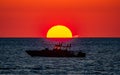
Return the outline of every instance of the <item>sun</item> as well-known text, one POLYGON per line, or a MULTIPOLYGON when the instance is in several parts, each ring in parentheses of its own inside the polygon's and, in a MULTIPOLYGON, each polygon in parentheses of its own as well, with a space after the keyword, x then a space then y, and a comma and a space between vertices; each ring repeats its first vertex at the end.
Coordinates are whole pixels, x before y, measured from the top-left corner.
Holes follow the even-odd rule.
POLYGON ((48 30, 46 37, 49 38, 72 38, 72 34, 71 30, 67 27, 63 25, 56 25, 52 27, 48 30))

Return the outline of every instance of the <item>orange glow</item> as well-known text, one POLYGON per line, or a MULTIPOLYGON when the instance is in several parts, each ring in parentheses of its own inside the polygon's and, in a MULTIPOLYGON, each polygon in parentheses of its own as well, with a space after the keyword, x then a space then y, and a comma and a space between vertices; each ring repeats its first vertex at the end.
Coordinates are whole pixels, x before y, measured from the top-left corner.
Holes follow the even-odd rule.
POLYGON ((72 33, 70 29, 65 26, 61 25, 57 25, 52 27, 48 30, 47 34, 47 38, 72 38, 72 33))
POLYGON ((52 28, 52 25, 60 24, 64 25, 69 28, 72 32, 72 36, 73 38, 86 37, 120 37, 120 0, 0 0, 0 38, 3 37, 41 37, 45 38, 48 31, 51 26, 52 28))

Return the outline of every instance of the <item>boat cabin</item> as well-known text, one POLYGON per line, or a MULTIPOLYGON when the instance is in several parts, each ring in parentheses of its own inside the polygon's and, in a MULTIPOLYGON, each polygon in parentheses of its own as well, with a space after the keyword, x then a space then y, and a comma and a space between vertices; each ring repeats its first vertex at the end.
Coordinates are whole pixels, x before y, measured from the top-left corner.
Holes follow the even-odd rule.
POLYGON ((58 43, 60 44, 55 44, 54 48, 52 49, 55 50, 69 50, 71 48, 71 44, 68 44, 65 46, 64 47, 62 43, 58 43))

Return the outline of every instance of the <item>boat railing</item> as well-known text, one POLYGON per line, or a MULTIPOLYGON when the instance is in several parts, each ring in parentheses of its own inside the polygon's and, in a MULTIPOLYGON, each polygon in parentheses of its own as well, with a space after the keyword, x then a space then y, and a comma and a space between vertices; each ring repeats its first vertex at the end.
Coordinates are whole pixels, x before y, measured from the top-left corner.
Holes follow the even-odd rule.
POLYGON ((61 43, 57 44, 55 44, 53 49, 56 50, 70 50, 71 46, 71 44, 64 45, 61 43))

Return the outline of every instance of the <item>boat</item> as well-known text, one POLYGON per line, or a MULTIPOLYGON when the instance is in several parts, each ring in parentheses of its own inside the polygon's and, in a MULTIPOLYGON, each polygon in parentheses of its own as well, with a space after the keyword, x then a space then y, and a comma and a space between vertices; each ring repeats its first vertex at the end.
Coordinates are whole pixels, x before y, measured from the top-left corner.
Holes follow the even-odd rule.
POLYGON ((27 54, 28 54, 33 57, 85 57, 86 55, 87 54, 81 51, 77 51, 77 52, 72 50, 68 50, 71 48, 71 44, 67 44, 66 46, 63 46, 62 43, 58 43, 60 44, 55 44, 53 49, 51 50, 48 48, 46 48, 42 50, 26 50, 27 54))

